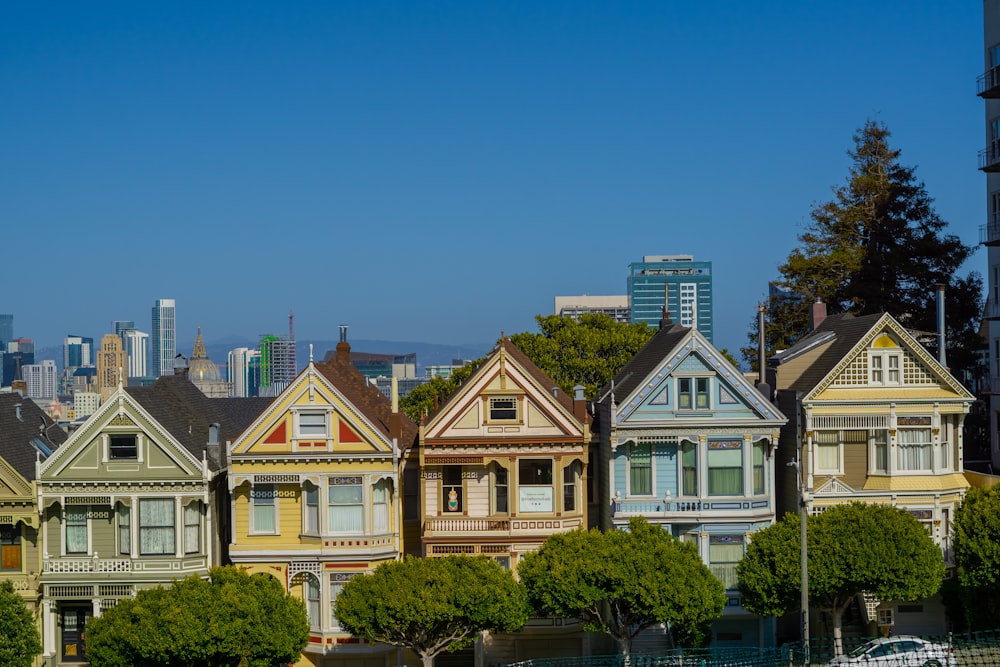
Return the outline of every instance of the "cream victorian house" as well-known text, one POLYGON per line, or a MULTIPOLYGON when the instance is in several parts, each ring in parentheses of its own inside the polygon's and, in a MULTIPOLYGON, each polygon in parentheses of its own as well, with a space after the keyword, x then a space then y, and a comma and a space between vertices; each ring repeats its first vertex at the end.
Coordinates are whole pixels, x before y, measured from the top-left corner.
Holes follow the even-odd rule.
MULTIPOLYGON (((778 448, 778 470, 786 471, 779 493, 779 507, 785 511, 797 512, 801 496, 810 512, 817 513, 830 506, 853 501, 887 504, 906 510, 924 524, 932 538, 941 547, 946 566, 951 566, 950 531, 955 512, 969 485, 963 474, 963 421, 975 398, 894 318, 886 314, 855 317, 848 314, 827 317, 795 345, 772 358, 770 373, 779 407, 789 417, 778 448)), ((943 609, 938 599, 908 604, 870 600, 859 602, 862 620, 891 626, 894 633, 943 634, 946 630, 943 609)))

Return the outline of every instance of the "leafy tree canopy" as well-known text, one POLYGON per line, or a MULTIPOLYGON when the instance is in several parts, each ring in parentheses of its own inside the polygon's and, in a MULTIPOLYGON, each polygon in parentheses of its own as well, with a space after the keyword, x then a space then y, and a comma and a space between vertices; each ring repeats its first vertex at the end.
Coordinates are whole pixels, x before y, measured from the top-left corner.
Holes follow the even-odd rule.
POLYGON ((34 658, 42 652, 38 629, 32 614, 27 608, 23 599, 15 590, 10 580, 2 580, 0 584, 0 665, 7 665, 11 667, 31 667, 34 663, 34 658))
POLYGON ((529 612, 524 591, 509 572, 489 558, 453 555, 439 558, 407 558, 381 564, 369 575, 352 577, 344 587, 335 603, 335 613, 342 626, 355 635, 369 640, 410 648, 419 655, 426 667, 433 665, 434 657, 443 651, 457 649, 470 645, 479 631, 516 632, 527 622, 529 612))
MULTIPOLYGON (((810 606, 832 613, 834 639, 839 648, 842 615, 848 604, 860 593, 867 592, 882 600, 914 601, 931 596, 939 589, 945 573, 942 553, 918 520, 905 511, 891 506, 851 503, 832 507, 807 519, 808 582, 810 606)), ((790 513, 775 524, 755 534, 737 570, 744 607, 756 614, 766 616, 783 614, 798 606, 801 585, 799 517, 790 513)))
POLYGON ((557 315, 535 316, 540 330, 536 333, 527 332, 510 335, 511 341, 569 395, 573 396, 573 386, 584 385, 586 398, 593 398, 598 389, 610 381, 657 331, 644 323, 633 324, 617 322, 611 316, 601 313, 585 313, 578 318, 562 317, 557 315))
POLYGON ((99 617, 92 618, 87 624, 87 654, 92 667, 267 667, 297 661, 308 641, 309 624, 303 602, 289 595, 279 581, 266 574, 249 574, 242 570, 229 566, 212 568, 208 580, 192 575, 165 588, 141 590, 134 599, 125 599, 99 617))
POLYGON ((954 536, 953 546, 959 586, 962 590, 968 619, 974 629, 993 629, 1000 610, 1000 485, 987 489, 970 489, 955 515, 953 524, 954 536))
POLYGON ((470 362, 452 372, 451 376, 447 378, 436 376, 428 382, 413 388, 407 395, 400 397, 400 410, 415 422, 419 423, 422 416, 435 410, 437 405, 453 393, 465 380, 469 378, 482 363, 485 360, 481 358, 470 362))
MULTIPOLYGON (((825 302, 830 313, 848 312, 858 315, 887 312, 911 330, 936 332, 936 284, 946 285, 948 360, 954 370, 972 368, 979 343, 976 335, 981 311, 982 279, 974 272, 964 277, 957 272, 974 250, 956 236, 945 233, 946 222, 938 216, 923 183, 916 179, 914 168, 900 165, 900 151, 889 146, 890 132, 884 123, 869 120, 855 134, 847 183, 833 188, 833 200, 813 206, 810 223, 799 237, 800 244, 780 267, 776 285, 784 292, 768 299, 765 335, 768 354, 789 346, 809 330, 809 309, 816 300, 825 302)), ((751 323, 748 346, 742 350, 744 359, 756 369, 758 322, 756 316, 751 323)))
POLYGON ((677 644, 698 645, 704 642, 710 622, 721 615, 726 599, 723 585, 702 562, 695 547, 673 538, 670 532, 636 517, 630 523, 628 531, 575 531, 553 535, 546 540, 538 551, 525 556, 517 570, 528 592, 529 601, 540 615, 580 618, 589 630, 606 632, 618 641, 623 655, 630 653, 632 640, 644 629, 654 624, 669 623, 677 644))

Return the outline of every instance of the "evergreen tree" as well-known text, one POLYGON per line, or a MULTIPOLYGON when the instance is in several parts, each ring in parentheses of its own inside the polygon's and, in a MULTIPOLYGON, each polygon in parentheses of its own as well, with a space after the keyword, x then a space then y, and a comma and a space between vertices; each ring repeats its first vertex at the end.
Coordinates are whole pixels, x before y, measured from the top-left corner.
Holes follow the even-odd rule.
MULTIPOLYGON (((957 272, 974 251, 956 236, 945 233, 946 224, 933 209, 933 201, 911 167, 900 165, 900 151, 889 146, 890 131, 883 123, 870 120, 853 136, 854 148, 847 153, 853 159, 846 184, 833 188, 833 199, 812 208, 812 222, 799 237, 800 244, 779 268, 781 276, 775 284, 787 292, 767 299, 766 349, 771 353, 788 346, 808 331, 810 305, 816 301, 826 302, 829 313, 848 312, 858 315, 887 312, 913 331, 936 333, 936 285, 946 285, 947 353, 949 365, 959 376, 975 367, 975 350, 981 347, 977 334, 981 309, 982 278, 974 272, 962 278, 957 272)), ((744 359, 757 367, 757 317, 751 323, 748 347, 743 349, 744 359)))

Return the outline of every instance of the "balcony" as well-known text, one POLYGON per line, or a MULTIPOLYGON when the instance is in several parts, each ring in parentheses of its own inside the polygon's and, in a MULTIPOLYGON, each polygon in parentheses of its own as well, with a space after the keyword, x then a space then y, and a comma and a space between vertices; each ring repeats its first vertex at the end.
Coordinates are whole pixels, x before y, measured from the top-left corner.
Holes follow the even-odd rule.
POLYGON ((445 518, 429 518, 424 521, 423 532, 424 537, 467 537, 478 534, 490 537, 529 535, 543 535, 575 529, 583 525, 582 516, 555 518, 550 516, 535 518, 527 514, 514 518, 479 518, 467 517, 445 518))
POLYGON ((655 500, 642 501, 614 500, 614 519, 626 519, 636 516, 651 518, 691 521, 712 518, 722 518, 735 515, 745 519, 759 516, 768 516, 774 513, 769 500, 765 498, 749 499, 738 498, 710 500, 703 499, 683 500, 666 498, 655 500))
POLYGON ((1000 217, 996 212, 990 215, 988 223, 980 226, 979 241, 981 245, 991 246, 1000 245, 1000 217))
POLYGON ((977 95, 985 99, 993 99, 1000 98, 1000 67, 993 67, 988 70, 977 78, 977 95))
POLYGON ((150 573, 185 573, 190 571, 208 568, 207 558, 200 556, 181 559, 146 559, 138 560, 127 558, 72 557, 49 557, 43 559, 42 575, 127 575, 135 572, 150 573))
POLYGON ((979 163, 978 168, 982 171, 988 173, 995 173, 1000 172, 1000 140, 995 140, 986 148, 980 151, 978 155, 978 159, 979 163))

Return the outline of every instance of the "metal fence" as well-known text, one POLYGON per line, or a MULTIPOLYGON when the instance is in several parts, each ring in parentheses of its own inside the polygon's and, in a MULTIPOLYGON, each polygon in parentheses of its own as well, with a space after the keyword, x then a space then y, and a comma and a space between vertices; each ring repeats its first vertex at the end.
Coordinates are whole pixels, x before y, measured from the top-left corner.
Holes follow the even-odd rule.
MULTIPOLYGON (((618 654, 569 658, 543 658, 508 664, 504 667, 802 667, 808 664, 813 667, 823 667, 829 664, 848 665, 851 661, 843 659, 833 661, 835 653, 833 638, 820 638, 809 641, 808 661, 803 643, 786 644, 780 647, 762 649, 749 647, 730 648, 678 649, 655 655, 634 654, 626 657, 618 654)), ((942 647, 941 659, 935 657, 916 659, 912 656, 896 655, 855 662, 860 667, 1000 667, 1000 630, 921 637, 942 647)), ((842 639, 843 654, 847 654, 874 638, 851 636, 842 639)))

